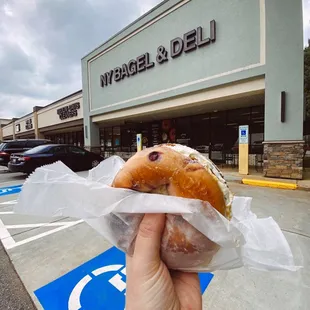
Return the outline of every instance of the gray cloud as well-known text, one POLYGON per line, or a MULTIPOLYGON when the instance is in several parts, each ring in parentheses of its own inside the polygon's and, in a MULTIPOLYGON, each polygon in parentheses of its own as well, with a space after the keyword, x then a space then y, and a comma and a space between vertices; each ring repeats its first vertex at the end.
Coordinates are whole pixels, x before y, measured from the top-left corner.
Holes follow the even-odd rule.
POLYGON ((1 61, 1 68, 5 70, 12 69, 10 70, 19 71, 25 71, 30 72, 33 70, 34 66, 33 62, 32 62, 21 48, 16 44, 12 43, 8 43, 5 48, 3 52, 3 55, 1 61))
POLYGON ((160 0, 55 0, 29 0, 25 1, 15 0, 0 0, 0 112, 0 117, 19 117, 31 111, 34 105, 44 105, 76 91, 81 88, 81 58, 108 39, 114 34, 159 2, 160 0))
POLYGON ((8 43, 3 50, 2 54, 0 58, 0 66, 1 70, 0 79, 0 89, 3 94, 9 94, 13 93, 18 94, 24 94, 23 84, 18 82, 20 79, 23 80, 32 74, 35 67, 33 63, 24 52, 17 44, 12 43, 8 43))
POLYGON ((308 46, 308 41, 310 38, 310 0, 303 0, 303 18, 304 42, 304 46, 308 46))
MULTIPOLYGON (((81 88, 81 58, 108 39, 122 28, 161 1, 161 0, 29 0, 0 0, 0 117, 19 117, 31 111, 34 105, 44 105, 76 91, 81 88)), ((310 0, 304 0, 304 22, 305 44, 310 36, 310 0)))

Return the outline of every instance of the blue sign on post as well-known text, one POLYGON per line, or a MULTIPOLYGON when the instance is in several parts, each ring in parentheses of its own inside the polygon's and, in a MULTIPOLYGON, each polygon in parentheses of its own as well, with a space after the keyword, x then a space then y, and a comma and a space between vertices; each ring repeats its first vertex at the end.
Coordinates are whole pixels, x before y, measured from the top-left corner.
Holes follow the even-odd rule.
POLYGON ((22 185, 16 185, 14 186, 4 187, 0 188, 0 196, 3 196, 13 194, 19 193, 21 191, 22 185))
POLYGON ((239 144, 248 144, 249 127, 248 125, 243 125, 239 126, 239 144))
MULTIPOLYGON (((45 310, 60 310, 64 309, 71 310, 88 310, 86 309, 97 310, 102 309, 124 310, 125 306, 126 278, 125 254, 113 246, 112 248, 108 250, 52 282, 39 289, 34 292, 36 296, 45 310)), ((201 289, 203 294, 213 277, 213 274, 207 273, 199 274, 201 289)))

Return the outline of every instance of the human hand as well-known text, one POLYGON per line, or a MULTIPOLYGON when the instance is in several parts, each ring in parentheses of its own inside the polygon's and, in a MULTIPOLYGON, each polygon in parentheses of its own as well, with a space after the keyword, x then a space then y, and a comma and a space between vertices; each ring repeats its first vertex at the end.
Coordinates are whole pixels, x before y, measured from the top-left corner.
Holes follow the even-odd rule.
POLYGON ((143 219, 140 225, 135 244, 135 248, 133 257, 126 256, 126 262, 127 285, 126 296, 126 310, 179 310, 183 309, 202 310, 202 299, 199 279, 197 273, 188 273, 177 271, 170 271, 161 259, 160 254, 161 237, 165 224, 165 214, 146 214, 143 219))

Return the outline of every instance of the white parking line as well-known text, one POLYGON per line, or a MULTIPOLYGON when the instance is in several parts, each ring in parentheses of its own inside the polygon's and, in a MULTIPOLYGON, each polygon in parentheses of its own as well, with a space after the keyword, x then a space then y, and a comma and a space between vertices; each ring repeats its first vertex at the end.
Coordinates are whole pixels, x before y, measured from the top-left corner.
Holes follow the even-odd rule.
POLYGON ((12 247, 15 246, 16 242, 14 240, 11 236, 1 219, 0 220, 0 239, 2 242, 4 247, 7 249, 12 247))
POLYGON ((52 234, 65 229, 76 225, 83 222, 83 220, 79 220, 77 221, 71 222, 71 223, 57 228, 40 234, 34 236, 17 242, 16 241, 14 245, 12 244, 5 248, 10 249, 11 249, 16 247, 33 241, 41 238, 52 234))
MULTIPOLYGON (((83 222, 83 220, 69 221, 57 222, 51 223, 47 222, 43 223, 23 224, 15 224, 5 225, 0 218, 0 239, 6 249, 12 249, 21 245, 23 245, 47 236, 65 229, 76 225, 83 222), (13 238, 8 229, 39 228, 41 227, 55 227, 55 228, 45 232, 36 235, 16 242, 13 238)), ((15 205, 17 202, 16 198, 15 200, 11 200, 5 201, 0 203, 0 205, 15 205)), ((0 215, 8 215, 15 214, 14 211, 1 211, 0 215)))
POLYGON ((1 202, 0 205, 10 205, 17 204, 17 200, 11 200, 9 201, 1 202))
POLYGON ((63 226, 70 225, 75 222, 71 221, 68 221, 70 222, 63 222, 45 223, 27 224, 8 225, 6 225, 4 226, 8 229, 12 229, 29 228, 48 227, 63 226))
MULTIPOLYGON (((46 223, 24 224, 9 225, 5 225, 0 218, 0 239, 6 249, 12 249, 16 247, 39 239, 60 231, 65 229, 76 225, 83 222, 83 220, 72 221, 68 222, 46 223), (48 231, 22 240, 17 242, 15 241, 7 229, 30 228, 39 228, 41 227, 56 227, 56 228, 48 231)), ((10 211, 5 212, 0 212, 0 214, 14 214, 10 211)))

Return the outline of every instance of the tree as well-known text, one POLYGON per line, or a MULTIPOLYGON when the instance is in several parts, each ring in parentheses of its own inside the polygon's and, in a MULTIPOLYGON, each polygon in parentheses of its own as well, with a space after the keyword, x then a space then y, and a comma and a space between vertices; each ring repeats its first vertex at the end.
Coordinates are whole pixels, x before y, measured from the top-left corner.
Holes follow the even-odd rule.
POLYGON ((309 46, 304 49, 304 97, 306 108, 306 118, 310 119, 310 46, 309 46))

